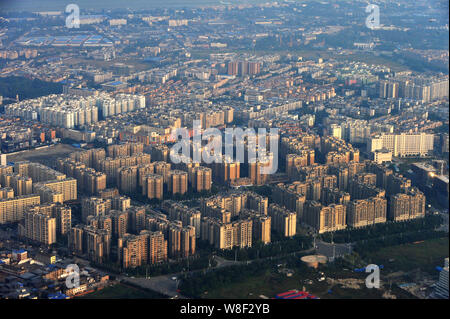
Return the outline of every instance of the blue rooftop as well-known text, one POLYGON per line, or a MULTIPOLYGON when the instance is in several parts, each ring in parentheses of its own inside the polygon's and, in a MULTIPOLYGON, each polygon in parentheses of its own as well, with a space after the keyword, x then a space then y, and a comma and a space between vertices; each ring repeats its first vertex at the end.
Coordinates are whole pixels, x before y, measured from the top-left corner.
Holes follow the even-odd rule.
POLYGON ((106 83, 109 85, 120 85, 124 83, 120 81, 114 81, 116 82, 106 83))
POLYGON ((68 296, 60 292, 56 293, 52 293, 48 294, 48 299, 67 299, 68 297, 68 296))

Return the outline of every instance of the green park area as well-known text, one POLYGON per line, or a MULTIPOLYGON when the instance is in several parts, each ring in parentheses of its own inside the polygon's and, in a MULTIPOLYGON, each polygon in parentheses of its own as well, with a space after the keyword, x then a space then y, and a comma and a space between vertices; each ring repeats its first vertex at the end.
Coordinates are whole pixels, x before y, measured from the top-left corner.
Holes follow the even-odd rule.
POLYGON ((354 261, 348 258, 324 265, 320 265, 318 269, 307 268, 301 261, 299 257, 292 256, 274 261, 252 262, 238 266, 216 270, 205 275, 188 278, 183 282, 181 288, 184 295, 197 298, 217 298, 221 299, 236 298, 253 299, 266 298, 274 298, 276 294, 290 290, 305 290, 321 299, 343 299, 352 298, 367 299, 390 298, 406 299, 415 297, 397 286, 406 281, 410 272, 417 273, 417 269, 429 278, 436 279, 437 275, 436 266, 443 266, 444 257, 448 257, 449 245, 448 237, 441 237, 397 245, 382 247, 371 252, 366 253, 362 259, 356 252, 353 256, 354 261), (390 280, 383 280, 381 289, 368 289, 365 285, 366 273, 355 272, 354 269, 371 263, 385 266, 381 271, 382 279, 385 275, 389 275, 390 280))
POLYGON ((202 298, 225 299, 229 298, 248 299, 259 299, 261 295, 271 298, 277 294, 292 289, 300 289, 300 282, 305 278, 304 274, 295 273, 292 277, 286 277, 286 275, 278 274, 268 269, 265 274, 247 278, 247 279, 214 289, 203 294, 202 298))
POLYGON ((444 258, 449 256, 449 237, 444 237, 442 238, 430 239, 428 240, 394 246, 386 247, 380 249, 375 252, 368 254, 364 261, 380 265, 384 265, 386 270, 390 272, 402 271, 406 272, 419 269, 435 276, 437 273, 435 269, 436 266, 443 266, 444 258))
POLYGON ((245 280, 230 284, 219 288, 204 292, 201 298, 224 299, 234 298, 245 299, 259 299, 263 297, 273 298, 277 294, 290 290, 304 290, 322 299, 382 299, 388 289, 390 295, 395 296, 395 298, 404 299, 414 298, 415 297, 393 284, 390 288, 384 285, 379 289, 370 289, 365 287, 364 281, 366 274, 358 274, 351 271, 340 271, 338 277, 343 277, 338 280, 332 275, 328 271, 328 267, 324 266, 317 270, 309 269, 302 272, 297 272, 290 277, 269 270, 263 275, 250 277, 245 280), (323 272, 328 279, 319 282, 318 280, 321 276, 319 271, 323 272))
POLYGON ((155 299, 168 298, 158 293, 145 289, 142 289, 123 284, 114 284, 116 285, 106 287, 102 289, 78 298, 82 299, 155 299))

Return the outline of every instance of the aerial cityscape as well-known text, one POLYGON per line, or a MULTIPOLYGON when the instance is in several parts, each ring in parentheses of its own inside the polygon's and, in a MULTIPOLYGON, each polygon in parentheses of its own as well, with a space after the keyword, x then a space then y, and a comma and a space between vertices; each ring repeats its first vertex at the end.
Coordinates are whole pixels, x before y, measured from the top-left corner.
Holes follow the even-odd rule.
POLYGON ((449 299, 449 4, 448 0, 283 0, 106 1, 66 0, 0 1, 0 299, 155 299, 181 303, 179 314, 213 316, 224 313, 275 315, 273 305, 282 300, 343 299, 449 299), (234 300, 234 304, 201 308, 186 302, 201 299, 206 306, 209 300, 234 300), (241 299, 253 299, 254 303, 242 304, 241 299))

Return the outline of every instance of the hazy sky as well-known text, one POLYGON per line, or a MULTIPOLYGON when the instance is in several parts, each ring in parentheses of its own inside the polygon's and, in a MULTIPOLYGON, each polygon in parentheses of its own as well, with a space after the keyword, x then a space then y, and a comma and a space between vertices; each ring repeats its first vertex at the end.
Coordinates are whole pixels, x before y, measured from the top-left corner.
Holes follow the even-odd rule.
POLYGON ((67 5, 73 3, 78 5, 83 12, 83 8, 88 9, 103 9, 126 8, 145 9, 171 7, 184 7, 221 5, 221 2, 237 4, 272 2, 268 0, 196 0, 0 0, 1 8, 8 10, 12 9, 31 10, 54 10, 63 11, 67 5))

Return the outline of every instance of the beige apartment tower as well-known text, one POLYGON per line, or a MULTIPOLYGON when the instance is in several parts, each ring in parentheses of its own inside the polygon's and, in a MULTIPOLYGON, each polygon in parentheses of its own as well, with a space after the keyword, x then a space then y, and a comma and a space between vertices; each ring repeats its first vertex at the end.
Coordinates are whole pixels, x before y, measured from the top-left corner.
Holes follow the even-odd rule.
POLYGON ((178 194, 182 195, 186 193, 188 189, 188 176, 187 172, 182 171, 178 170, 171 170, 168 175, 168 191, 172 194, 178 194))
POLYGON ((159 199, 159 200, 163 199, 163 187, 164 183, 163 180, 163 176, 154 174, 148 174, 143 177, 142 194, 148 198, 151 199, 159 199))
POLYGON ((46 245, 50 245, 56 242, 56 218, 49 216, 45 212, 43 213, 36 211, 24 211, 24 223, 19 225, 19 235, 46 245))
POLYGON ((269 207, 269 214, 272 219, 272 226, 273 230, 274 230, 280 234, 285 237, 292 237, 296 235, 297 219, 297 213, 289 211, 281 207, 276 204, 271 204, 269 207))
POLYGON ((2 224, 20 221, 23 217, 24 212, 26 209, 28 207, 40 204, 40 195, 25 195, 23 196, 15 197, 13 198, 0 200, 0 224, 2 224))
POLYGON ((389 219, 395 221, 399 221, 408 220, 416 218, 420 218, 425 216, 425 197, 423 193, 416 189, 412 189, 409 193, 399 193, 392 196, 390 200, 389 219))
POLYGON ((190 171, 190 180, 192 187, 195 192, 207 191, 211 190, 212 180, 212 171, 210 168, 199 166, 191 168, 190 171))

